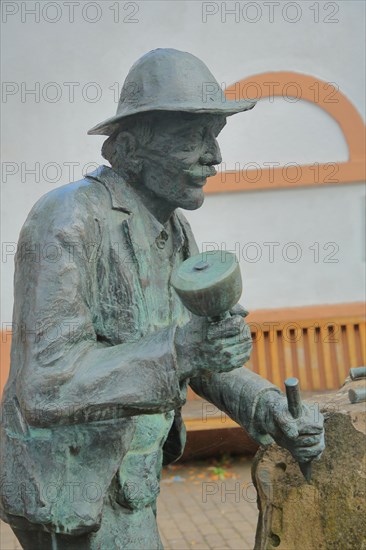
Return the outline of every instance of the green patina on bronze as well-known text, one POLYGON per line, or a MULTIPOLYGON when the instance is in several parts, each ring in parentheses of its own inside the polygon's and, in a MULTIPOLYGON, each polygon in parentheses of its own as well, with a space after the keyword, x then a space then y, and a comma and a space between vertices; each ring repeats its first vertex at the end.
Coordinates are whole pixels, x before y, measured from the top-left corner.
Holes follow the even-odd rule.
POLYGON ((242 294, 242 282, 239 263, 235 254, 224 251, 208 251, 187 259, 172 275, 171 281, 172 285, 189 311, 196 315, 215 318, 223 315, 236 305, 242 294))
MULTIPOLYGON (((201 92, 208 82, 220 86, 202 62, 190 54, 170 49, 149 52, 132 67, 124 85, 116 115, 90 132, 109 135, 101 151, 112 167, 103 166, 83 179, 54 190, 40 199, 31 211, 20 234, 15 269, 14 331, 11 354, 11 370, 2 401, 1 452, 3 467, 0 512, 26 549, 148 549, 162 548, 156 522, 156 502, 162 465, 178 459, 185 445, 185 430, 181 414, 188 386, 229 415, 263 445, 277 440, 298 458, 311 459, 322 451, 322 418, 314 422, 311 412, 304 405, 302 416, 291 424, 283 413, 286 401, 280 390, 242 365, 249 359, 252 343, 244 309, 235 305, 223 322, 191 314, 174 290, 170 278, 183 262, 199 252, 188 223, 178 208, 193 210, 203 205, 205 179, 213 174, 222 157, 216 138, 226 122, 226 117, 254 106, 253 102, 243 100, 232 103, 221 96, 208 98, 201 92), (309 433, 305 446, 297 435, 309 433)), ((239 297, 239 285, 231 289, 226 282, 215 290, 219 313, 239 297)))

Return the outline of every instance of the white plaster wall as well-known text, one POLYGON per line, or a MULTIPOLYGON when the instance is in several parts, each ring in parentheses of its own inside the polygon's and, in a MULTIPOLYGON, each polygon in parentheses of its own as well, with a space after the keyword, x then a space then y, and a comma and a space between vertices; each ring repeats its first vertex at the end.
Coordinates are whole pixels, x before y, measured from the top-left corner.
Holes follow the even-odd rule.
MULTIPOLYGON (((115 113, 116 82, 121 84, 132 63, 144 53, 157 47, 172 47, 189 51, 205 61, 219 81, 228 85, 244 77, 268 71, 294 71, 306 73, 337 84, 364 117, 364 3, 359 1, 317 2, 273 2, 273 21, 269 20, 270 3, 175 1, 106 2, 74 2, 74 22, 70 21, 71 2, 2 2, 2 9, 2 170, 2 320, 11 319, 13 262, 11 248, 33 203, 49 189, 80 177, 86 164, 102 162, 100 151, 103 138, 85 135, 89 127, 115 113), (225 10, 239 6, 239 14, 225 16, 225 10), (38 11, 39 6, 39 22, 25 9, 38 11), (204 9, 218 12, 203 20, 204 9), (319 8, 319 23, 315 20, 314 6, 319 8), (117 3, 119 7, 119 21, 115 22, 117 3), (51 102, 57 88, 60 98, 51 102), (99 90, 100 96, 94 102, 92 95, 99 90), (35 95, 24 93, 32 88, 37 90, 35 95), (69 92, 74 85, 74 99, 69 92), (97 14, 99 21, 90 22, 97 14)), ((243 261, 245 292, 244 302, 251 308, 342 302, 361 300, 363 296, 365 257, 362 253, 364 190, 361 185, 208 196, 204 208, 188 215, 200 241, 226 242, 229 250, 238 242, 240 250, 250 241, 262 246, 262 259, 255 262, 243 261), (302 259, 295 263, 283 260, 281 252, 288 242, 297 242, 302 249, 302 259), (338 246, 337 263, 324 263, 323 245, 332 241, 338 246), (268 247, 263 242, 279 242, 272 263, 268 259, 268 247), (320 247, 320 261, 314 262, 314 251, 307 248, 317 241, 320 247)), ((277 99, 260 101, 254 110, 231 118, 219 139, 227 170, 238 163, 342 161, 347 159, 347 148, 337 124, 315 105, 302 102, 292 103, 277 99)))
POLYGON ((235 252, 240 259, 242 271, 244 288, 241 302, 250 309, 260 308, 350 302, 364 299, 365 277, 365 241, 363 229, 364 221, 365 192, 361 185, 353 184, 329 188, 279 190, 208 196, 201 212, 189 213, 189 218, 202 251, 217 248, 235 252))

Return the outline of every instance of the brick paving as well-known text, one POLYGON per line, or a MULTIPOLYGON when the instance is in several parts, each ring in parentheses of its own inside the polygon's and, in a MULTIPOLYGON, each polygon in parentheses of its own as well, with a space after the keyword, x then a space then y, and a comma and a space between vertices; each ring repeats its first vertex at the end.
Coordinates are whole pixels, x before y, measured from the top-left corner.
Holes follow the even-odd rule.
MULTIPOLYGON (((256 493, 251 481, 250 469, 251 461, 245 458, 238 458, 223 466, 222 477, 227 476, 224 480, 216 479, 218 470, 212 470, 215 466, 209 460, 178 465, 164 469, 158 505, 158 523, 165 550, 186 550, 190 549, 205 550, 211 549, 224 550, 252 550, 254 546, 255 531, 257 520, 256 493)), ((22 550, 9 527, 2 523, 0 527, 0 550, 22 550)))
POLYGON ((165 550, 185 549, 253 550, 258 513, 256 503, 256 492, 252 484, 250 471, 251 463, 248 459, 242 458, 233 460, 229 468, 224 467, 224 471, 231 476, 221 481, 212 478, 215 471, 210 468, 210 461, 179 465, 172 469, 164 468, 161 486, 161 494, 158 501, 158 523, 165 550))
POLYGON ((0 521, 0 550, 21 550, 21 546, 20 546, 8 525, 0 521))

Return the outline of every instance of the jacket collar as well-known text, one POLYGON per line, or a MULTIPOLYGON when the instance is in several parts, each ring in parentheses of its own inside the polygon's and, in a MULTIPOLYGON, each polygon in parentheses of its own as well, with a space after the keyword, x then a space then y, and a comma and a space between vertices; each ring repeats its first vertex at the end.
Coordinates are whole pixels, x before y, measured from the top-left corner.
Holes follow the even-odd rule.
MULTIPOLYGON (((142 203, 134 189, 118 174, 111 168, 103 165, 93 172, 86 175, 86 177, 100 182, 108 189, 111 199, 112 209, 118 210, 129 214, 129 219, 125 226, 131 235, 131 241, 136 243, 141 248, 155 244, 156 240, 166 228, 154 217, 142 203), (148 228, 142 229, 141 224, 142 219, 147 220, 148 228)), ((175 211, 172 215, 171 219, 173 230, 173 237, 176 251, 180 250, 185 243, 186 239, 185 231, 183 227, 184 223, 180 219, 179 212, 175 211)))
POLYGON ((86 175, 87 178, 96 180, 102 183, 109 191, 111 198, 112 208, 123 211, 129 214, 135 212, 137 208, 136 199, 137 198, 131 186, 127 184, 127 182, 110 167, 102 165, 92 172, 86 175))

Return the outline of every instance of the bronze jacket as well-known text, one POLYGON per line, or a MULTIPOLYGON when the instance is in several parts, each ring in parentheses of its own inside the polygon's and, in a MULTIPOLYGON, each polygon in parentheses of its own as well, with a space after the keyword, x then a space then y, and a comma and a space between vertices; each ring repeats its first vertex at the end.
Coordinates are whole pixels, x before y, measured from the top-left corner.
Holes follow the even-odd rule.
MULTIPOLYGON (((1 426, 1 457, 2 465, 0 509, 2 519, 15 525, 22 517, 35 524, 42 524, 56 531, 76 534, 98 529, 105 495, 128 449, 134 433, 136 415, 175 411, 175 418, 164 447, 164 462, 168 463, 180 457, 185 443, 185 432, 180 410, 186 399, 186 383, 179 382, 174 344, 175 326, 187 322, 190 315, 172 289, 167 315, 158 322, 151 312, 153 296, 148 286, 152 235, 144 226, 142 206, 132 188, 110 168, 103 166, 80 181, 55 189, 40 199, 31 211, 21 231, 15 262, 15 295, 10 375, 3 396, 1 426)), ((195 391, 227 413, 261 443, 270 443, 272 438, 261 432, 256 406, 262 391, 278 389, 244 367, 228 373, 196 378, 189 382, 195 391)), ((198 251, 187 220, 177 210, 172 217, 175 239, 174 266, 198 251)), ((156 296, 165 289, 155 289, 156 296)))

